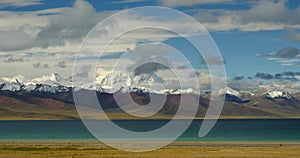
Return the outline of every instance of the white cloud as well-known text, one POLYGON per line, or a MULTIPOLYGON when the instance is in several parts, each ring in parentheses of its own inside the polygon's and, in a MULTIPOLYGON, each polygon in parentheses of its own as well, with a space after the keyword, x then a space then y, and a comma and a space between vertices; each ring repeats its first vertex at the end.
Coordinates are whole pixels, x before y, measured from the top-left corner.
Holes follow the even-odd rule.
POLYGON ((217 16, 213 14, 208 10, 201 10, 193 16, 195 19, 201 23, 215 23, 219 22, 219 20, 217 16))
POLYGON ((35 5, 39 5, 43 4, 42 1, 43 0, 0 0, 0 8, 7 7, 22 7, 35 5))
POLYGON ((267 61, 268 60, 271 61, 275 61, 279 63, 283 66, 291 66, 298 65, 300 61, 300 50, 296 48, 292 47, 285 47, 279 50, 275 53, 271 53, 257 54, 258 57, 265 57, 267 61))
POLYGON ((269 81, 271 82, 266 82, 260 85, 259 87, 260 89, 269 90, 274 90, 287 91, 293 93, 297 93, 299 92, 300 84, 299 82, 285 81, 279 81, 273 82, 275 81, 269 81))
POLYGON ((208 56, 204 59, 205 58, 201 58, 201 64, 208 65, 223 65, 227 62, 225 61, 221 58, 217 56, 208 56))
POLYGON ((240 17, 240 21, 244 23, 259 22, 269 23, 276 24, 297 25, 300 25, 300 10, 299 8, 295 10, 287 8, 285 4, 286 4, 286 0, 281 0, 277 2, 275 1, 259 1, 259 3, 255 4, 252 8, 243 12, 242 13, 240 17))
POLYGON ((64 45, 66 41, 80 40, 98 23, 103 19, 110 15, 113 12, 108 12, 102 13, 104 12, 97 13, 93 7, 88 2, 81 0, 77 0, 73 7, 60 14, 60 16, 51 19, 48 25, 39 32, 37 36, 38 44, 43 47, 56 46, 64 45))
POLYGON ((118 1, 112 1, 111 3, 115 4, 119 4, 132 3, 142 2, 146 0, 120 0, 118 1))
POLYGON ((280 65, 285 66, 293 66, 293 64, 291 63, 283 63, 280 65))
POLYGON ((294 29, 288 29, 284 30, 286 31, 285 39, 287 39, 287 40, 300 43, 300 33, 294 29))
POLYGON ((227 83, 228 86, 234 89, 241 91, 256 91, 261 89, 260 87, 262 84, 263 83, 259 80, 249 80, 243 79, 241 80, 229 80, 227 83))
POLYGON ((111 14, 111 11, 103 13, 97 13, 94 9, 88 2, 81 0, 77 0, 73 7, 71 8, 49 9, 40 11, 30 12, 23 12, 19 13, 13 12, 1 12, 0 21, 0 30, 3 30, 0 35, 0 43, 2 44, 0 47, 0 51, 9 51, 24 50, 36 47, 44 48, 56 46, 64 46, 78 40, 78 46, 80 41, 88 32, 88 31, 104 18, 111 14), (50 14, 54 14, 50 16, 44 16, 39 14, 50 14))
POLYGON ((246 10, 217 10, 219 9, 213 10, 200 10, 199 13, 194 15, 195 18, 202 22, 206 29, 213 31, 222 31, 235 30, 250 31, 273 30, 281 30, 287 28, 287 27, 292 28, 300 28, 300 8, 294 9, 289 9, 286 5, 286 1, 282 0, 277 1, 259 1, 251 4, 251 8, 246 10), (219 16, 213 16, 217 14, 219 16), (205 20, 201 21, 201 18, 205 20))
POLYGON ((39 16, 38 13, 32 12, 20 12, 4 11, 0 11, 0 30, 5 31, 9 31, 13 29, 16 29, 23 26, 24 25, 31 25, 37 27, 42 27, 48 24, 48 22, 50 18, 50 16, 39 16))
MULTIPOLYGON (((70 57, 64 56, 63 58, 59 56, 52 56, 40 55, 36 54, 29 57, 23 57, 17 54, 13 56, 13 60, 9 59, 8 62, 0 62, 1 72, 1 76, 8 77, 10 77, 18 75, 22 75, 28 79, 30 79, 43 75, 47 75, 54 72, 57 72, 61 74, 66 77, 70 76, 72 74, 72 70, 73 62, 72 62, 70 57), (65 63, 65 68, 59 68, 56 66, 58 62, 58 61, 62 61, 60 60, 69 61, 65 63), (23 61, 25 62, 20 62, 23 61)), ((8 59, 2 59, 2 61, 6 60, 8 59)))
POLYGON ((189 0, 185 1, 183 0, 159 0, 159 3, 163 6, 170 7, 174 7, 191 6, 205 4, 218 4, 223 3, 234 2, 234 0, 189 0))
POLYGON ((35 36, 37 28, 35 28, 29 25, 25 25, 15 30, 5 31, 0 31, 0 51, 7 51, 22 50, 30 48, 35 46, 33 41, 35 40, 35 36))
MULTIPOLYGON (((62 50, 75 52, 78 48, 83 37, 100 21, 116 11, 112 11, 96 12, 94 8, 87 2, 83 0, 77 0, 72 8, 63 8, 49 9, 31 12, 18 12, 0 11, 0 31, 1 29, 0 40, 1 46, 0 51, 12 51, 21 50, 34 51, 38 50, 43 51, 47 50, 60 51, 62 50), (50 14, 50 16, 43 16, 43 14, 50 14)), ((297 28, 300 28, 297 18, 300 14, 297 14, 300 9, 294 10, 290 10, 286 8, 283 2, 272 2, 268 1, 255 3, 249 10, 232 11, 228 10, 201 10, 193 16, 197 19, 210 31, 216 31, 241 30, 247 31, 274 30, 282 29, 288 26, 297 28), (264 7, 269 5, 274 7, 267 7, 272 14, 265 13, 264 7), (257 18, 258 13, 262 14, 257 18)), ((153 41, 162 41, 172 37, 176 37, 176 35, 167 34, 152 30, 148 31, 137 31, 124 36, 128 37, 123 41, 119 40, 110 51, 114 52, 119 51, 124 51, 128 48, 133 48, 135 45, 133 43, 142 39, 149 39, 153 41)), ((143 18, 137 15, 125 15, 119 20, 117 25, 138 25, 142 23, 150 26, 155 23, 162 23, 150 18, 143 18)), ((164 21, 164 25, 175 28, 179 30, 184 30, 192 24, 182 21, 178 22, 177 20, 170 20, 164 21)), ((185 5, 192 4, 208 3, 205 1, 187 1, 185 5)), ((218 3, 218 1, 210 1, 210 3, 218 3)), ((98 40, 94 44, 101 44, 98 40)), ((104 35, 106 32, 98 32, 104 35)), ((180 3, 175 1, 172 3, 180 3)))
MULTIPOLYGON (((10 51, 19 55, 15 58, 23 57, 22 53, 29 52, 34 54, 30 57, 24 57, 25 62, 13 64, 1 63, 0 67, 10 70, 3 74, 13 73, 17 74, 22 73, 35 75, 47 73, 53 71, 57 71, 57 61, 65 61, 66 68, 59 70, 62 73, 71 72, 72 59, 74 58, 74 52, 78 51, 82 39, 89 31, 93 27, 99 22, 116 11, 112 11, 96 12, 92 5, 83 0, 77 0, 73 7, 67 8, 60 8, 50 9, 28 12, 22 12, 0 11, 0 53, 4 55, 10 51), (50 69, 35 72, 31 72, 32 64, 39 61, 49 65, 50 69), (46 56, 51 53, 58 53, 54 56, 46 56), (40 57, 40 53, 46 55, 40 57)), ((240 10, 236 11, 228 10, 200 10, 193 16, 197 19, 210 31, 215 31, 242 30, 246 31, 275 30, 282 29, 287 27, 296 28, 300 28, 298 13, 300 9, 290 10, 281 1, 277 2, 268 2, 257 2, 248 10, 240 10), (265 8, 273 14, 265 13, 264 8, 265 8), (259 14, 267 14, 256 18, 259 14)), ((163 41, 173 37, 179 37, 177 35, 159 30, 151 29, 143 29, 127 33, 112 43, 111 47, 107 48, 107 53, 123 52, 137 47, 136 42, 147 40, 157 42, 163 41)), ((119 26, 128 27, 141 24, 152 26, 153 24, 162 23, 161 21, 155 21, 155 17, 151 18, 144 18, 140 15, 129 14, 131 15, 125 15, 117 22, 109 26, 107 30, 99 31, 104 36, 108 35, 105 31, 113 30, 119 26)), ((178 30, 185 30, 192 25, 184 21, 179 21, 170 18, 163 22, 163 26, 171 27, 178 30)), ((207 3, 226 3, 217 0, 213 1, 175 1, 171 2, 165 1, 165 5, 178 6, 190 6, 207 3)), ((92 50, 105 43, 101 41, 91 41, 92 50)), ((105 60, 109 62, 103 62, 105 68, 108 69, 111 60, 105 60)), ((299 61, 293 61, 294 63, 299 61)))

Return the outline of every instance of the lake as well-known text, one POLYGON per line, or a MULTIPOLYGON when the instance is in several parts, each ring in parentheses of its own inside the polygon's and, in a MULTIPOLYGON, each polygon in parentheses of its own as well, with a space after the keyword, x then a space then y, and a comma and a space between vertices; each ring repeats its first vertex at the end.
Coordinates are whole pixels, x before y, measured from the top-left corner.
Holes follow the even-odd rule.
MULTIPOLYGON (((215 126, 209 134, 202 138, 197 137, 202 120, 195 120, 183 135, 176 140, 179 141, 210 142, 300 142, 300 119, 226 119, 222 120, 219 120, 215 126)), ((46 120, 48 121, 43 120, 39 121, 0 121, 0 140, 6 140, 10 141, 17 140, 51 140, 74 141, 90 141, 97 140, 88 131, 80 120, 64 120, 60 121, 46 120)), ((116 120, 114 122, 124 128, 136 131, 145 131, 155 129, 167 123, 169 120, 116 120)))

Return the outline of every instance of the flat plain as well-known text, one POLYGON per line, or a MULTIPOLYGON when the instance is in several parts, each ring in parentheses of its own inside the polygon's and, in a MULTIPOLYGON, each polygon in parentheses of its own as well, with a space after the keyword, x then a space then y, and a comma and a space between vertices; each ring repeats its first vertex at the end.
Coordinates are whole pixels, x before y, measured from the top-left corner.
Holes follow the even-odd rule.
POLYGON ((0 142, 0 157, 2 158, 6 157, 15 158, 49 157, 80 158, 156 158, 154 157, 161 158, 213 158, 238 158, 242 157, 253 158, 287 158, 300 157, 300 143, 250 143, 245 142, 209 143, 199 143, 179 142, 173 143, 167 146, 157 150, 145 152, 137 152, 139 153, 121 151, 97 142, 63 142, 59 141, 55 142, 51 141, 27 141, 3 142, 0 142))

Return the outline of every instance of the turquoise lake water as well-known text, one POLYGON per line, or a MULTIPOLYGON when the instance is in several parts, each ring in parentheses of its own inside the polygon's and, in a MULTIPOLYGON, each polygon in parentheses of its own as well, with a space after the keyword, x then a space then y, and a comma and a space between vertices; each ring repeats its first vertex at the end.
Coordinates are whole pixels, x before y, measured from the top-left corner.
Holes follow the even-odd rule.
MULTIPOLYGON (((228 119, 224 120, 219 120, 215 126, 209 134, 202 138, 197 137, 202 120, 195 120, 188 129, 177 141, 221 142, 232 142, 236 141, 249 142, 300 142, 300 119, 242 119, 238 120, 232 119, 228 119)), ((0 121, 0 140, 56 140, 79 141, 87 141, 96 140, 84 126, 80 120, 71 120, 69 121, 0 121)), ((114 122, 126 129, 137 131, 145 131, 155 129, 167 123, 169 120, 119 120, 114 122)))

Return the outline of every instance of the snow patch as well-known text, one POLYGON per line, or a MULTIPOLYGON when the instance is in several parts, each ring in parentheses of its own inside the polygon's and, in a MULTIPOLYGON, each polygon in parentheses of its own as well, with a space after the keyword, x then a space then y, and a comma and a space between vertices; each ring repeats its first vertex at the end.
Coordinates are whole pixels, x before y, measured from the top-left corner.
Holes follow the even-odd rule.
POLYGON ((269 91, 266 93, 266 97, 269 98, 273 99, 278 98, 282 98, 291 99, 294 97, 288 92, 286 92, 274 90, 275 91, 269 91))

